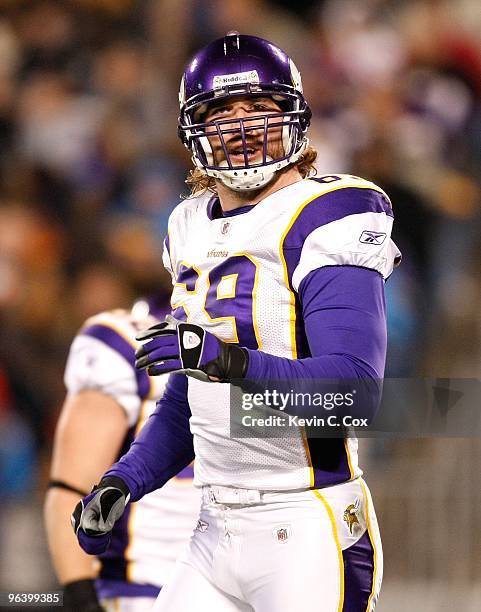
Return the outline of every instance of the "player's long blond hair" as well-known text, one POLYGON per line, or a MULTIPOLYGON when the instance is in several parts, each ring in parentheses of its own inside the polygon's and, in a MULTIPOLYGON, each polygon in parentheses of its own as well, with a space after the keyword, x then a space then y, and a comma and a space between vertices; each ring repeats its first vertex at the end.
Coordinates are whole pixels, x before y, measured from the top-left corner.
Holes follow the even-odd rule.
MULTIPOLYGON (((216 180, 212 177, 208 176, 205 172, 198 168, 194 168, 189 173, 185 182, 190 188, 191 192, 189 197, 200 195, 207 191, 217 194, 216 185, 216 180)), ((292 166, 296 166, 303 179, 314 175, 318 172, 314 165, 318 152, 310 145, 297 162, 292 166)), ((290 165, 280 171, 281 173, 291 167, 290 165)))

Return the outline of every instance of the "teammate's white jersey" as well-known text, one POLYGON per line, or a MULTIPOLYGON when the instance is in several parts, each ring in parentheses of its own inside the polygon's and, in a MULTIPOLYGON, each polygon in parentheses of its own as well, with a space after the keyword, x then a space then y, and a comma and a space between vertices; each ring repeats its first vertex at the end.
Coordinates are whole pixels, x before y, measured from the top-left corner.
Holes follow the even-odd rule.
MULTIPOLYGON (((193 472, 190 465, 162 488, 146 496, 141 500, 128 506, 122 518, 116 524, 113 531, 112 542, 107 552, 101 556, 100 587, 100 597, 112 597, 130 594, 128 589, 119 585, 119 581, 160 587, 166 582, 175 562, 196 526, 200 504, 200 491, 193 486, 193 472)), ((157 322, 153 317, 136 319, 130 311, 117 310, 97 315, 87 320, 73 342, 66 366, 65 381, 69 395, 88 389, 93 389, 110 396, 125 410, 130 428, 122 449, 121 454, 125 453, 146 419, 152 412, 165 387, 167 376, 151 378, 143 371, 136 370, 134 366, 134 354, 139 345, 135 339, 135 334, 157 322)))
MULTIPOLYGON (((300 336, 302 325, 297 294, 301 282, 311 271, 326 266, 348 265, 374 269, 387 279, 400 255, 390 237, 393 217, 389 199, 381 189, 372 183, 356 177, 341 175, 299 181, 268 196, 247 212, 233 216, 216 218, 215 209, 219 201, 209 193, 181 202, 172 213, 164 251, 164 264, 173 277, 172 307, 175 316, 200 325, 226 341, 282 357, 299 358, 304 356, 300 336)), ((213 484, 267 490, 283 490, 326 486, 349 480, 361 474, 357 461, 357 440, 306 439, 300 428, 297 436, 280 439, 230 439, 229 385, 206 383, 188 377, 188 399, 192 413, 191 422, 196 456, 195 481, 197 485, 213 484)))

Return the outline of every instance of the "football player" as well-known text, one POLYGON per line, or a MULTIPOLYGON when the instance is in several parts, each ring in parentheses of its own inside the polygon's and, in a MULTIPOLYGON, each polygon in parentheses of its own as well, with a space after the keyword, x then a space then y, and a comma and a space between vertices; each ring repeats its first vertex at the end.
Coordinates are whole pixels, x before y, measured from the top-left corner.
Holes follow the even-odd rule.
POLYGON ((131 311, 117 310, 100 314, 88 319, 72 343, 66 367, 65 380, 68 393, 56 430, 50 485, 46 498, 45 513, 48 540, 53 562, 59 582, 64 586, 64 605, 67 612, 126 611, 138 612, 150 610, 161 587, 165 583, 177 557, 194 529, 199 514, 200 496, 192 484, 192 466, 187 466, 161 490, 146 496, 131 508, 113 528, 110 550, 99 557, 96 568, 91 558, 80 549, 69 525, 72 504, 87 494, 102 473, 121 454, 125 452, 155 406, 165 387, 166 377, 149 378, 145 373, 134 369, 135 351, 139 346, 134 337, 139 330, 158 321, 152 315, 154 301, 139 300, 131 311))
MULTIPOLYGON (((137 354, 137 365, 154 375, 172 372, 158 407, 126 455, 105 473, 97 488, 78 504, 71 519, 81 545, 87 552, 108 546, 111 527, 132 503, 163 484, 180 468, 196 458, 194 483, 202 489, 203 502, 198 527, 169 584, 161 592, 153 609, 173 612, 322 610, 326 612, 374 610, 382 581, 382 550, 373 504, 357 460, 357 444, 354 438, 314 438, 298 426, 293 437, 230 437, 230 382, 262 386, 263 381, 378 380, 383 377, 386 349, 384 282, 401 256, 390 238, 393 216, 390 198, 372 182, 342 174, 310 178, 315 154, 307 139, 311 113, 304 97, 299 71, 284 51, 266 40, 233 32, 202 49, 189 64, 181 81, 179 135, 192 154, 194 169, 189 179, 194 195, 178 205, 171 215, 163 260, 173 277, 173 317, 139 335, 144 344, 137 354)), ((379 393, 362 406, 364 416, 371 418, 378 407, 379 393)))

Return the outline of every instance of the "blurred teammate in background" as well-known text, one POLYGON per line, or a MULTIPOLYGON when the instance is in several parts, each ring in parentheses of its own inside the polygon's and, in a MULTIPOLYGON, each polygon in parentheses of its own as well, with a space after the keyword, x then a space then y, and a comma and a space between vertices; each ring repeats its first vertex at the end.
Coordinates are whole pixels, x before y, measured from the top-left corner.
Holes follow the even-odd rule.
POLYGON ((148 495, 130 509, 114 527, 110 551, 99 556, 97 564, 80 549, 70 527, 71 508, 75 501, 88 493, 108 466, 127 450, 164 391, 166 377, 151 378, 134 368, 134 356, 136 348, 135 333, 158 320, 153 315, 163 316, 165 312, 153 312, 146 300, 136 302, 132 311, 118 310, 103 313, 88 319, 72 343, 66 367, 65 380, 68 393, 56 430, 51 472, 51 479, 45 507, 45 516, 49 546, 58 579, 65 589, 64 605, 67 612, 94 612, 102 610, 125 612, 150 610, 160 589, 173 568, 173 564, 194 529, 199 514, 200 496, 192 484, 192 466, 187 466, 161 490, 148 495))
POLYGON ((371 419, 378 407, 386 354, 384 282, 401 256, 390 238, 393 216, 389 197, 373 183, 344 174, 309 178, 316 155, 306 136, 311 114, 296 66, 282 50, 264 39, 231 33, 202 49, 189 63, 181 83, 179 135, 192 154, 195 168, 189 179, 194 196, 179 205, 171 214, 163 261, 173 278, 172 304, 175 316, 137 336, 146 342, 137 354, 137 365, 154 375, 172 372, 159 406, 127 454, 104 475, 97 489, 76 506, 72 519, 81 546, 90 553, 108 546, 111 528, 131 502, 166 483, 180 466, 189 465, 195 455, 195 484, 203 487, 203 503, 198 527, 168 586, 162 590, 153 609, 171 612, 290 612, 294 611, 355 612, 374 610, 382 581, 382 549, 372 501, 357 460, 356 438, 315 438, 300 427, 281 437, 230 437, 230 386, 222 383, 234 381, 240 386, 284 380, 305 384, 323 379, 350 380, 374 384, 375 392, 353 407, 351 415, 371 419))

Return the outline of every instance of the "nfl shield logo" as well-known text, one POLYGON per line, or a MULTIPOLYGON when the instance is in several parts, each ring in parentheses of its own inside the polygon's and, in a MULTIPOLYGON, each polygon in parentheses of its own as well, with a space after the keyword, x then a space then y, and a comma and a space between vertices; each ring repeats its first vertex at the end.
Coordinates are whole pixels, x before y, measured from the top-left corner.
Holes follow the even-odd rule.
POLYGON ((279 528, 277 531, 277 535, 278 541, 280 541, 282 542, 287 540, 288 536, 288 534, 287 529, 283 528, 279 528))
POLYGON ((222 235, 226 235, 229 231, 230 227, 231 224, 229 222, 225 222, 222 224, 221 231, 222 235))
POLYGON ((287 541, 290 536, 291 531, 289 525, 283 525, 276 527, 274 530, 274 534, 278 542, 283 543, 287 541))

